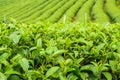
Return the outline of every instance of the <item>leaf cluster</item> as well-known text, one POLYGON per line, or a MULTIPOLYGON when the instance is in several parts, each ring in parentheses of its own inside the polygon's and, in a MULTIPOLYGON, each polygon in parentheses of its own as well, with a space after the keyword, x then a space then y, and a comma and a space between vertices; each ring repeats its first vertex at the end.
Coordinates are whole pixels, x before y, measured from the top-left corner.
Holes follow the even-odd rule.
POLYGON ((31 24, 17 23, 11 23, 3 24, 5 23, 0 23, 0 80, 54 80, 87 80, 85 79, 92 80, 119 80, 120 78, 120 24, 113 24, 101 25, 88 23, 87 25, 77 23, 63 24, 58 23, 54 24, 46 23, 31 24))

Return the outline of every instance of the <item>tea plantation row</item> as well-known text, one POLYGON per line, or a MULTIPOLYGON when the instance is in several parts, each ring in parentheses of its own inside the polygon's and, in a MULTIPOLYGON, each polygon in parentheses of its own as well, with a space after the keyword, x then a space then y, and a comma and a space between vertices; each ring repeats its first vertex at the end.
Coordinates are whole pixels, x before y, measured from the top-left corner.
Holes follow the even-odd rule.
POLYGON ((52 23, 58 22, 62 23, 67 22, 82 22, 80 23, 87 22, 104 23, 110 22, 108 23, 120 22, 120 7, 119 9, 120 4, 120 0, 53 0, 25 0, 27 1, 21 0, 0 0, 0 20, 2 21, 10 18, 14 18, 18 20, 19 21, 23 22, 32 23, 43 21, 46 20, 44 21, 54 22, 52 23))

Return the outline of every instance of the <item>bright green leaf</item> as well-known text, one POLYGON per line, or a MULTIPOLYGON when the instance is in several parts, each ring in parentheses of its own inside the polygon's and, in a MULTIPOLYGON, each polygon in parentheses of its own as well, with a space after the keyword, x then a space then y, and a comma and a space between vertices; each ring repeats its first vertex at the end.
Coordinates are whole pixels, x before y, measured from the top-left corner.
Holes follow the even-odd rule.
POLYGON ((24 58, 18 62, 20 63, 20 64, 24 71, 27 72, 29 67, 29 63, 27 59, 25 58, 24 58))
POLYGON ((0 62, 3 61, 9 57, 11 55, 8 53, 3 53, 0 57, 0 62))
POLYGON ((59 68, 58 66, 54 67, 51 67, 46 73, 46 78, 47 78, 56 72, 59 68))
POLYGON ((42 39, 40 37, 37 41, 37 48, 40 49, 42 48, 42 39))
POLYGON ((0 51, 6 50, 8 48, 0 47, 0 51))
POLYGON ((52 54, 53 57, 56 56, 60 55, 67 52, 67 50, 59 50, 52 54))
POLYGON ((112 80, 112 75, 108 72, 102 72, 104 76, 105 76, 107 80, 112 80))
POLYGON ((4 74, 0 72, 0 80, 7 80, 7 78, 4 74))
POLYGON ((21 36, 16 33, 14 33, 10 35, 10 39, 14 42, 13 43, 17 44, 19 41, 21 37, 21 36))
POLYGON ((71 73, 67 76, 67 80, 77 80, 79 78, 77 76, 71 73))
POLYGON ((80 71, 89 70, 87 71, 92 71, 91 68, 93 68, 93 65, 84 65, 86 66, 82 66, 80 69, 80 71))
POLYGON ((67 79, 63 74, 62 72, 59 72, 59 79, 62 80, 67 80, 67 79))

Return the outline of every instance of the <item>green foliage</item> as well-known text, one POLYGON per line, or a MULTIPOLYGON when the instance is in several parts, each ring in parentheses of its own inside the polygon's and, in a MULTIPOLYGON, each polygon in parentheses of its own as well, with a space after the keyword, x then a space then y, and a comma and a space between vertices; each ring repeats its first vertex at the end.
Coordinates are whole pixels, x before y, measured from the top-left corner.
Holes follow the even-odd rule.
POLYGON ((87 80, 85 79, 92 80, 119 80, 120 78, 120 47, 119 49, 120 43, 120 24, 106 24, 102 25, 89 23, 85 24, 73 23, 67 24, 55 23, 57 24, 45 23, 31 24, 17 23, 16 21, 12 20, 11 22, 6 24, 4 23, 0 23, 0 75, 0 79, 3 80, 87 80))

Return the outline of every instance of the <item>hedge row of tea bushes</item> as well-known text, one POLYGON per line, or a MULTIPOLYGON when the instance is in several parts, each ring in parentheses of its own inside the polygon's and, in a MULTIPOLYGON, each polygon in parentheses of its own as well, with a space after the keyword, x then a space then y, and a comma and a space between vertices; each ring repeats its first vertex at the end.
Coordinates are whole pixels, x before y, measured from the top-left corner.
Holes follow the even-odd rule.
POLYGON ((75 4, 68 9, 64 14, 64 16, 62 16, 60 20, 57 22, 63 22, 65 18, 65 23, 66 22, 73 22, 71 21, 75 20, 75 15, 77 12, 82 6, 86 1, 87 0, 78 0, 75 4), (66 16, 66 20, 65 17, 65 15, 66 16))
POLYGON ((95 4, 92 9, 92 13, 91 14, 93 18, 93 21, 97 23, 106 23, 110 21, 109 18, 105 12, 104 7, 104 1, 106 0, 96 0, 95 4))
MULTIPOLYGON (((19 1, 19 5, 16 0, 9 1, 9 0, 4 0, 3 2, 6 2, 6 3, 3 3, 3 4, 6 4, 2 6, 2 5, 0 5, 1 7, 0 7, 0 15, 2 16, 0 17, 1 20, 5 16, 8 17, 10 13, 12 13, 15 10, 20 8, 20 6, 23 6, 28 4, 34 1, 25 2, 24 4, 22 4, 23 0, 19 1), (6 1, 7 1, 7 2, 6 1), (7 5, 7 6, 6 6, 7 5)), ((2 1, 0 3, 2 3, 2 1)), ((15 16, 15 15, 14 16, 15 16)))
MULTIPOLYGON (((37 7, 35 6, 39 6, 34 4, 36 4, 36 1, 31 1, 27 2, 25 5, 25 3, 22 5, 20 5, 21 7, 17 9, 13 9, 9 10, 11 12, 6 13, 6 16, 14 17, 16 17, 14 18, 19 17, 26 13, 26 11, 30 11, 32 9, 37 7), (31 8, 31 6, 32 6, 32 7, 31 8)), ((41 2, 39 3, 41 3, 45 2, 43 1, 41 2)), ((39 4, 38 1, 37 3, 39 4)), ((17 2, 16 4, 18 5, 17 2)), ((16 7, 17 7, 17 6, 16 5, 16 7)))
POLYGON ((36 9, 30 10, 32 11, 23 16, 24 19, 23 20, 20 16, 18 19, 20 18, 21 21, 25 21, 26 19, 26 21, 31 20, 35 20, 37 15, 38 18, 41 14, 45 14, 43 13, 45 12, 51 8, 55 6, 53 5, 55 5, 61 1, 59 0, 57 0, 53 2, 52 0, 48 0, 50 1, 46 1, 46 3, 45 3, 40 6, 40 4, 36 9))
POLYGON ((89 0, 85 3, 84 4, 82 7, 82 9, 81 7, 76 16, 76 21, 78 21, 82 23, 84 22, 88 22, 91 21, 90 13, 93 5, 94 5, 95 1, 96 0, 89 0))
POLYGON ((113 24, 101 25, 89 23, 87 24, 72 23, 68 24, 64 24, 56 23, 57 24, 43 23, 31 24, 17 23, 13 20, 11 23, 3 24, 5 23, 0 23, 0 79, 3 80, 119 80, 120 78, 120 24, 113 24))
POLYGON ((114 0, 106 0, 106 10, 109 15, 113 21, 118 22, 120 22, 120 10, 116 5, 116 1, 114 0))
MULTIPOLYGON (((22 19, 23 20, 29 16, 31 16, 31 14, 35 13, 35 12, 40 10, 44 8, 46 6, 51 2, 51 0, 47 1, 45 0, 37 1, 39 0, 35 1, 31 1, 31 3, 22 7, 21 8, 16 10, 17 11, 13 11, 13 15, 11 12, 10 15, 9 13, 10 17, 13 17, 20 20, 22 19), (12 15, 11 15, 11 14, 12 14, 12 15)), ((28 0, 28 2, 29 2, 29 1, 28 0)))
MULTIPOLYGON (((16 18, 16 16, 17 16, 28 9, 27 9, 30 8, 32 5, 36 4, 37 2, 34 1, 34 2, 33 1, 28 1, 28 0, 26 0, 26 2, 24 2, 24 4, 23 3, 24 0, 20 0, 18 5, 18 1, 15 0, 10 0, 9 2, 8 0, 4 0, 3 3, 4 1, 8 1, 7 3, 9 4, 6 4, 3 6, 0 5, 1 7, 0 7, 0 15, 1 15, 0 20, 3 19, 3 17, 9 18, 9 17, 13 17, 16 18), (27 8, 27 7, 29 7, 27 8), (20 6, 21 6, 21 7, 20 6), (23 9, 23 10, 22 9, 23 9), (22 11, 21 10, 22 10, 22 11)), ((0 2, 1 2, 1 1, 0 2)), ((19 17, 20 17, 20 16, 19 17)))
POLYGON ((55 13, 48 18, 47 21, 53 22, 54 23, 58 21, 66 11, 67 10, 73 5, 75 5, 73 4, 77 1, 73 0, 71 0, 66 3, 56 11, 55 12, 55 13))
POLYGON ((119 5, 120 1, 118 0, 53 0, 25 0, 27 1, 22 0, 18 1, 19 0, 0 0, 0 21, 4 20, 5 19, 13 18, 19 21, 29 23, 33 23, 48 20, 46 21, 50 21, 54 23, 57 22, 64 22, 82 22, 80 23, 87 22, 105 23, 107 22, 112 23, 116 22, 120 22, 120 12, 119 8, 120 4, 119 5))
POLYGON ((56 11, 68 1, 69 0, 64 0, 60 2, 52 8, 51 8, 48 10, 43 14, 37 18, 34 22, 40 20, 45 20, 51 16, 53 13, 54 15, 55 10, 56 11))

